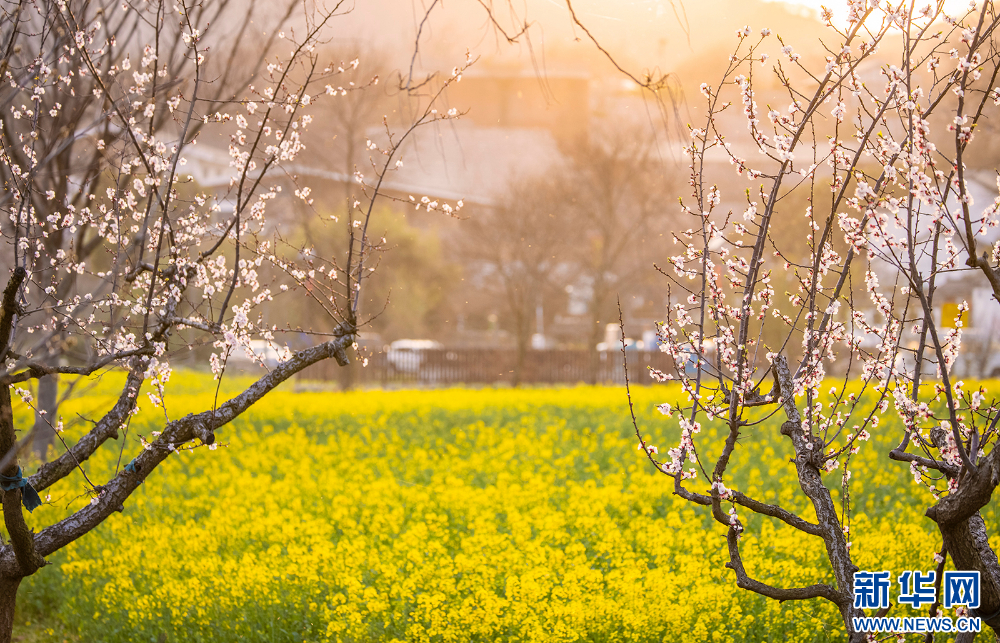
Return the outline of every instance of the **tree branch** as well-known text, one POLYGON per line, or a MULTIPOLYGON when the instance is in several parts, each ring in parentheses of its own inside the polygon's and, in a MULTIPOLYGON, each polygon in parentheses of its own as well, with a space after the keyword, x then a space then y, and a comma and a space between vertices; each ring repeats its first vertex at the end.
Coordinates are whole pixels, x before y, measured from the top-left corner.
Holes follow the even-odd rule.
POLYGON ((756 513, 776 518, 789 525, 806 533, 816 536, 823 537, 823 529, 817 524, 811 523, 777 505, 766 504, 751 498, 738 491, 732 491, 732 502, 747 508, 756 513))
POLYGON ((730 561, 725 566, 735 572, 738 587, 781 601, 792 600, 803 600, 815 598, 824 598, 840 606, 845 598, 837 590, 827 584, 816 584, 805 587, 785 589, 771 586, 749 577, 743 565, 739 549, 737 529, 730 527, 727 534, 727 540, 730 557, 730 561))
POLYGON ((118 431, 136 405, 140 388, 144 379, 145 366, 141 362, 133 365, 119 399, 109 412, 100 419, 93 428, 68 450, 55 459, 43 465, 38 472, 28 478, 29 483, 39 492, 66 476, 87 459, 109 438, 118 439, 118 431))
MULTIPOLYGON (((343 366, 347 364, 346 348, 354 342, 356 329, 341 327, 338 338, 296 353, 290 360, 280 364, 240 394, 221 405, 218 409, 190 415, 167 424, 161 435, 132 461, 131 466, 102 487, 96 500, 59 522, 43 530, 34 537, 36 551, 43 556, 49 555, 84 535, 96 527, 114 512, 123 510, 124 502, 152 471, 181 445, 198 437, 205 443, 214 438, 214 431, 232 421, 280 384, 305 368, 319 361, 333 357, 343 366)), ((17 559, 11 545, 0 547, 0 576, 17 574, 17 559)))
POLYGON ((27 274, 25 269, 19 266, 15 268, 4 290, 2 302, 0 306, 0 362, 6 359, 7 353, 12 343, 12 333, 14 316, 17 312, 16 295, 27 274))

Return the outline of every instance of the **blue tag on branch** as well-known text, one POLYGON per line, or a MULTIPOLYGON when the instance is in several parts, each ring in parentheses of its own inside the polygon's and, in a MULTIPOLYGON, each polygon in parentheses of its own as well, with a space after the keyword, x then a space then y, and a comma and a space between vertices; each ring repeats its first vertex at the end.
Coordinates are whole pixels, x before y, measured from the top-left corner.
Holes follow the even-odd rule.
POLYGON ((16 475, 12 477, 0 474, 0 488, 6 491, 12 491, 18 489, 22 489, 22 502, 24 507, 30 512, 43 504, 38 494, 35 490, 29 483, 27 479, 23 478, 21 469, 18 467, 16 475))

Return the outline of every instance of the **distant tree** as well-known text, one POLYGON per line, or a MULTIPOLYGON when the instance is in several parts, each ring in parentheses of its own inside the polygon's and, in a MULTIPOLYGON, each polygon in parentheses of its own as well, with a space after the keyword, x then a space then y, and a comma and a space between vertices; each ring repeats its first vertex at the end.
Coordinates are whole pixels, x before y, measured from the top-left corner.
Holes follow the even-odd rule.
POLYGON ((468 221, 464 221, 459 251, 474 273, 467 278, 501 298, 507 317, 512 325, 517 351, 513 380, 515 386, 522 381, 526 356, 535 326, 536 309, 540 302, 560 292, 571 280, 575 266, 571 251, 580 239, 579 230, 560 203, 561 187, 549 176, 514 181, 496 208, 481 208, 468 221))
MULTIPOLYGON (((293 28, 283 32, 280 19, 266 26, 280 47, 257 67, 238 57, 241 50, 213 46, 208 25, 216 26, 226 2, 135 3, 44 0, 3 4, 0 103, 4 115, 0 164, 5 190, 0 200, 2 259, 9 274, 0 304, 0 479, 6 540, 0 544, 0 643, 11 641, 16 593, 22 579, 39 571, 46 557, 90 532, 123 506, 139 485, 172 453, 215 443, 215 432, 305 367, 333 357, 343 366, 359 329, 358 308, 363 289, 385 243, 370 230, 371 215, 403 142, 418 126, 455 117, 434 108, 440 93, 466 69, 463 63, 423 97, 412 121, 372 148, 369 170, 358 174, 360 197, 351 217, 345 256, 324 256, 284 238, 274 204, 283 187, 269 177, 297 161, 317 98, 336 100, 337 84, 351 68, 321 60, 317 48, 340 9, 304 10, 293 28), (128 372, 118 400, 73 445, 59 438, 59 455, 25 478, 18 460, 40 430, 61 432, 61 421, 43 413, 44 426, 17 438, 11 389, 32 407, 34 399, 24 385, 47 376, 88 376, 114 366, 128 372), (281 353, 281 362, 239 395, 182 418, 171 418, 166 406, 163 430, 145 437, 129 431, 128 418, 135 411, 143 384, 153 406, 163 406, 173 357, 198 342, 209 342, 215 350, 204 363, 221 379, 235 350, 252 354, 252 340, 265 340, 281 353), (232 170, 228 193, 218 196, 201 192, 184 171, 185 155, 208 130, 228 135, 232 170), (305 294, 334 322, 326 340, 294 353, 277 341, 276 332, 299 321, 282 317, 281 300, 305 294), (21 504, 30 511, 40 502, 37 494, 62 481, 74 470, 82 470, 91 502, 36 532, 29 528, 21 504), (123 466, 104 482, 87 476, 86 460, 110 439, 122 440, 123 466), (216 89, 232 68, 224 94, 216 89)), ((256 28, 248 18, 234 33, 237 42, 256 28)), ((309 203, 309 186, 296 185, 294 197, 309 203)))
MULTIPOLYGON (((332 89, 337 98, 318 106, 315 115, 323 124, 322 130, 315 132, 312 146, 303 154, 302 161, 316 169, 339 175, 342 195, 340 202, 325 202, 324 206, 334 214, 351 210, 353 203, 361 195, 360 187, 354 179, 355 171, 369 171, 367 140, 373 130, 382 129, 383 117, 402 101, 405 105, 409 98, 406 94, 390 97, 386 90, 392 86, 394 74, 390 65, 388 53, 360 41, 352 44, 340 42, 323 46, 320 50, 323 58, 336 61, 337 67, 350 70, 350 75, 342 77, 332 89)), ((404 121, 403 117, 398 116, 391 119, 394 124, 404 121)), ((346 226, 350 221, 341 221, 346 226)))
POLYGON ((616 134, 606 130, 591 141, 578 145, 572 152, 566 167, 558 172, 559 194, 553 207, 565 210, 561 215, 567 229, 573 230, 577 240, 570 254, 578 275, 589 282, 593 294, 589 305, 590 329, 586 339, 591 358, 591 382, 596 379, 599 364, 597 346, 603 339, 605 326, 618 320, 616 298, 628 290, 632 281, 647 270, 654 260, 654 241, 660 242, 659 231, 667 229, 676 218, 677 203, 671 203, 666 194, 672 182, 667 176, 666 167, 650 138, 638 130, 625 128, 616 134))
POLYGON ((380 236, 389 240, 378 266, 367 287, 362 308, 371 319, 368 328, 388 338, 428 338, 443 339, 442 332, 443 322, 452 317, 451 294, 459 282, 461 271, 453 253, 444 247, 435 229, 426 229, 411 225, 402 213, 385 208, 373 215, 371 227, 380 236))

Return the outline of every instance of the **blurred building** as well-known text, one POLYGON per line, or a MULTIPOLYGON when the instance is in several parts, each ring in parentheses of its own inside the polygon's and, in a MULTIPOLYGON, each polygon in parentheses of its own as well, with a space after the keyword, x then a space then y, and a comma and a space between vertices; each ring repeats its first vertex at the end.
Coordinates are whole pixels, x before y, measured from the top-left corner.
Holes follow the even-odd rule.
MULTIPOLYGON (((442 110, 455 108, 464 114, 460 119, 441 121, 415 130, 408 137, 381 182, 382 192, 393 199, 384 199, 381 205, 401 210, 412 225, 434 228, 446 245, 463 231, 461 221, 452 221, 439 212, 428 215, 415 212, 409 197, 463 205, 461 217, 473 217, 484 208, 493 208, 514 181, 538 177, 565 162, 574 147, 587 142, 599 111, 620 114, 644 113, 643 98, 619 82, 592 80, 588 72, 570 69, 536 74, 533 69, 491 69, 480 66, 449 87, 442 110)), ((267 206, 281 217, 278 226, 297 226, 308 207, 293 195, 297 187, 309 186, 317 213, 344 208, 345 191, 360 195, 361 189, 354 176, 344 172, 344 161, 316 151, 330 136, 316 120, 303 137, 313 153, 285 166, 286 173, 273 173, 270 178, 283 187, 279 199, 267 206)), ((592 290, 586 279, 569 280, 557 295, 537 304, 534 345, 584 348, 590 335, 592 290)), ((457 313, 438 339, 447 339, 449 345, 511 347, 515 341, 499 315, 503 308, 487 297, 464 296, 457 313)), ((187 165, 183 168, 202 188, 216 193, 223 213, 233 212, 233 201, 229 195, 232 172, 226 139, 204 140, 186 150, 187 165)), ((655 290, 647 288, 643 295, 627 294, 624 313, 632 335, 649 335, 664 306, 655 290)), ((384 148, 388 143, 384 125, 365 127, 364 137, 384 148)), ((357 166, 370 187, 377 179, 365 152, 357 166)), ((464 266, 464 274, 471 284, 484 266, 464 266)), ((371 158, 378 163, 383 158, 375 152, 371 158)), ((394 126, 394 137, 403 132, 394 126)))
POLYGON ((449 86, 447 99, 450 105, 468 114, 463 119, 481 128, 510 128, 524 130, 544 130, 563 148, 587 139, 590 123, 590 74, 583 72, 546 72, 543 77, 532 70, 521 70, 506 72, 473 69, 466 73, 461 81, 449 86))

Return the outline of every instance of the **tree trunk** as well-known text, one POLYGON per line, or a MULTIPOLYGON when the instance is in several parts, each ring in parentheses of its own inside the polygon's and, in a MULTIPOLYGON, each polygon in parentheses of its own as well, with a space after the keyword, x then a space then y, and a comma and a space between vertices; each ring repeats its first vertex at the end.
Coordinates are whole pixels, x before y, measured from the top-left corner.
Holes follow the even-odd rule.
MULTIPOLYGON (((980 459, 977 467, 973 472, 967 469, 960 475, 958 489, 941 499, 924 514, 936 522, 943 538, 943 544, 958 570, 978 571, 980 575, 980 607, 971 615, 980 617, 1000 637, 1000 563, 989 542, 986 527, 979 510, 989 503, 1000 481, 1000 450, 994 448, 988 455, 980 459)), ((944 442, 944 429, 931 431, 931 438, 937 448, 941 449, 944 442)))
POLYGON ((339 375, 341 390, 346 391, 351 390, 354 385, 354 372, 353 374, 354 361, 349 366, 339 368, 339 375))
POLYGON ((519 332, 517 344, 516 361, 514 367, 512 381, 512 386, 517 387, 522 383, 527 350, 527 341, 523 334, 519 332))
MULTIPOLYGON (((20 503, 21 495, 19 489, 11 492, 0 490, 0 501, 3 505, 3 518, 20 566, 32 574, 31 564, 36 556, 33 545, 33 537, 24 522, 16 503, 20 503)), ((3 299, 0 305, 0 360, 4 360, 7 355, 16 308, 16 292, 26 277, 25 268, 18 267, 14 271, 3 293, 3 299)), ((0 643, 11 643, 16 594, 22 576, 0 576, 0 643)), ((0 385, 0 454, 5 454, 17 444, 9 385, 0 385)), ((7 470, 0 472, 6 475, 16 475, 17 465, 15 461, 7 470)))
MULTIPOLYGON (((354 146, 355 132, 350 128, 347 133, 347 146, 345 156, 345 174, 348 180, 343 183, 344 191, 345 219, 344 224, 350 229, 353 219, 353 200, 351 179, 354 169, 353 159, 355 155, 354 146)), ((339 369, 339 383, 342 391, 351 390, 354 386, 353 364, 339 369)), ((359 298, 356 314, 360 316, 361 299, 359 298)), ((351 250, 349 246, 347 250, 349 254, 351 250)), ((358 279, 362 278, 358 274, 358 279)))
MULTIPOLYGON (((588 352, 590 356, 590 363, 589 384, 598 384, 600 370, 600 356, 596 345, 604 341, 605 328, 602 322, 606 299, 606 291, 603 278, 599 277, 593 283, 592 308, 592 322, 588 348, 588 352)), ((609 350, 617 350, 617 345, 609 350)))
POLYGON ((840 601, 835 601, 841 614, 851 642, 866 640, 866 636, 854 630, 852 617, 863 615, 861 611, 853 606, 853 577, 858 568, 852 561, 844 532, 829 489, 823 482, 816 453, 811 449, 813 436, 804 430, 801 415, 795 403, 793 378, 786 356, 779 354, 773 361, 777 390, 783 403, 788 420, 781 425, 780 432, 791 440, 796 454, 794 460, 799 486, 812 503, 836 583, 836 590, 840 595, 840 601))
MULTIPOLYGON (((21 510, 22 494, 20 488, 9 491, 0 491, 0 502, 2 506, 3 520, 22 574, 17 576, 0 576, 0 643, 7 643, 11 642, 17 588, 23 575, 33 574, 44 563, 34 549, 34 536, 26 524, 21 510)), ((16 446, 17 441, 14 429, 10 388, 6 385, 0 385, 0 453, 5 454, 16 446)), ((19 468, 16 460, 1 472, 4 476, 15 477, 19 468)))
POLYGON ((49 448, 55 441, 55 432, 54 427, 57 421, 58 399, 58 375, 47 375, 38 379, 38 390, 34 430, 34 437, 32 443, 32 448, 34 452, 43 462, 47 460, 46 456, 49 448), (43 410, 44 414, 38 412, 43 410))
POLYGON ((21 577, 0 577, 0 643, 10 643, 12 638, 17 590, 22 579, 21 577))
POLYGON ((990 546, 985 524, 980 514, 977 513, 970 518, 953 525, 939 526, 943 537, 944 545, 952 559, 957 570, 975 570, 980 572, 980 606, 974 615, 981 615, 984 624, 992 629, 1000 638, 1000 565, 996 554, 990 546))
POLYGON ((593 322, 587 347, 589 358, 588 384, 598 384, 600 369, 600 354, 597 348, 597 344, 603 341, 604 330, 601 323, 599 315, 595 313, 592 320, 593 322))

